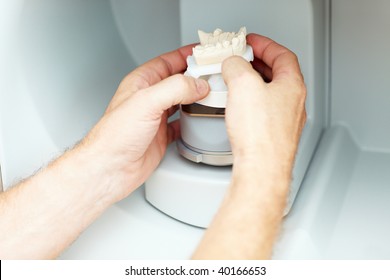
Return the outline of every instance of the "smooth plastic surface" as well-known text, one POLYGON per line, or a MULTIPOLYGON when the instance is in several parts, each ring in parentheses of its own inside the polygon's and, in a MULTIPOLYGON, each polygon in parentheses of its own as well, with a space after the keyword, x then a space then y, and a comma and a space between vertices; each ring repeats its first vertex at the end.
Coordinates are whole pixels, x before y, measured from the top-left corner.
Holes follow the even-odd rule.
POLYGON ((170 145, 164 158, 159 167, 147 181, 145 190, 146 198, 150 203, 166 214, 186 223, 201 227, 207 227, 211 221, 219 206, 223 198, 230 181, 231 171, 231 167, 215 167, 203 164, 194 163, 182 157, 177 150, 175 143, 170 145))
POLYGON ((275 252, 275 258, 288 259, 390 259, 390 244, 387 239, 390 234, 390 213, 389 209, 390 193, 390 154, 365 150, 353 139, 349 130, 346 126, 336 125, 326 131, 321 141, 299 194, 296 203, 300 207, 294 207, 285 220, 282 235, 275 252))
POLYGON ((203 230, 180 222, 162 213, 149 204, 145 199, 144 188, 140 187, 131 196, 114 205, 109 209, 78 238, 60 257, 60 259, 84 259, 89 260, 99 259, 103 260, 112 259, 122 260, 131 259, 139 260, 146 259, 154 260, 165 259, 169 260, 178 259, 189 259, 194 251, 203 234, 203 230))
MULTIPOLYGON (((194 57, 192 56, 188 56, 187 59, 187 63, 188 67, 187 70, 187 74, 195 78, 198 78, 202 76, 221 73, 222 71, 222 63, 211 64, 207 65, 197 65, 197 64, 194 57)), ((242 57, 246 60, 249 61, 253 61, 254 58, 253 53, 252 47, 248 45, 245 52, 242 57)))
POLYGON ((44 164, 58 155, 65 149, 77 143, 100 118, 113 95, 122 77, 136 66, 131 56, 120 37, 109 2, 88 0, 79 3, 58 0, 22 1, 16 0, 2 8, 0 18, 9 18, 2 28, 10 28, 12 33, 1 42, 1 55, 5 57, 5 63, 0 63, 4 75, 0 75, 0 160, 2 168, 4 188, 8 187, 21 179, 30 175, 44 164))
POLYGON ((217 108, 226 108, 227 98, 227 90, 228 90, 226 85, 221 74, 215 74, 208 76, 204 76, 206 77, 202 78, 208 81, 210 87, 210 91, 208 95, 204 98, 196 102, 196 103, 207 106, 217 108))
POLYGON ((390 38, 388 30, 390 30, 390 2, 385 0, 366 1, 362 0, 332 1, 332 42, 331 87, 332 91, 330 113, 332 125, 342 124, 347 125, 359 144, 363 149, 390 154, 390 89, 389 85, 390 69, 390 55, 388 55, 390 48, 390 38), (368 75, 363 74, 357 69, 363 65, 368 75))
POLYGON ((182 141, 182 139, 176 140, 176 146, 178 151, 180 155, 189 160, 196 163, 200 163, 209 165, 214 166, 232 166, 233 162, 233 156, 232 152, 213 152, 200 150, 190 146, 182 141))
POLYGON ((193 147, 203 150, 207 151, 222 152, 231 152, 231 147, 228 139, 225 122, 225 119, 221 117, 193 117, 183 112, 180 112, 181 134, 183 141, 193 147))

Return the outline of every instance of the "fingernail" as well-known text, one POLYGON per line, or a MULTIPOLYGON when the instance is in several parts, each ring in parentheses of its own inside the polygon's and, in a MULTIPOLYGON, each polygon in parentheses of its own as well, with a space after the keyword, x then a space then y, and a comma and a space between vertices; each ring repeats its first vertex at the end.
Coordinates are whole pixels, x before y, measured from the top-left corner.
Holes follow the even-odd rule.
POLYGON ((195 80, 196 84, 197 90, 199 94, 203 95, 207 93, 209 89, 209 85, 208 85, 207 81, 206 81, 202 79, 197 79, 195 80))

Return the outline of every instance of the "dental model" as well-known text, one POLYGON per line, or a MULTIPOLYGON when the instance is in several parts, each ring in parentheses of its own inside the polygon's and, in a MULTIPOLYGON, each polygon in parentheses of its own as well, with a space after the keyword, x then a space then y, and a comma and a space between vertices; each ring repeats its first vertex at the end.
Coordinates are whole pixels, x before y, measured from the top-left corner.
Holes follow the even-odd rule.
POLYGON ((213 33, 198 32, 200 41, 200 45, 193 47, 193 55, 187 56, 187 70, 184 75, 206 80, 209 83, 210 91, 207 97, 192 104, 182 105, 180 110, 181 138, 177 142, 177 149, 181 155, 191 161, 216 166, 227 166, 232 165, 233 160, 230 143, 227 135, 225 121, 225 110, 227 102, 227 95, 228 89, 221 74, 221 70, 223 60, 231 56, 236 55, 243 57, 248 62, 254 60, 252 47, 246 44, 246 28, 242 27, 237 33, 231 32, 224 32, 220 29, 216 29, 213 33))
POLYGON ((199 37, 200 41, 200 45, 195 46, 193 49, 193 55, 197 64, 199 65, 203 65, 221 63, 225 59, 230 56, 235 55, 243 55, 246 50, 246 28, 242 27, 237 33, 233 32, 224 32, 220 29, 216 29, 213 33, 207 33, 200 30, 198 32, 199 37))
POLYGON ((242 27, 238 33, 224 32, 218 29, 212 33, 199 32, 200 44, 193 49, 193 54, 187 57, 187 69, 183 75, 206 80, 210 88, 210 92, 205 98, 194 103, 180 106, 180 118, 181 136, 176 142, 176 147, 170 144, 166 156, 154 173, 145 184, 145 196, 150 203, 163 212, 177 219, 190 224, 206 228, 219 207, 223 197, 230 183, 232 169, 228 167, 233 164, 233 155, 226 128, 225 119, 225 111, 227 104, 228 89, 221 74, 223 60, 230 56, 237 55, 249 62, 254 60, 252 47, 246 44, 246 29, 242 27))

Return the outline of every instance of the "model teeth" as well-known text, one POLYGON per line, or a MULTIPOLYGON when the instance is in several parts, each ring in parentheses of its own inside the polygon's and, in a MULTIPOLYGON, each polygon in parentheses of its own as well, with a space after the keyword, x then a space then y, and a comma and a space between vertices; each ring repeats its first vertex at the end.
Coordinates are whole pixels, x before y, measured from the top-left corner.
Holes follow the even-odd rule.
POLYGON ((244 55, 246 48, 246 28, 242 27, 237 33, 231 32, 224 32, 220 29, 216 29, 213 33, 207 33, 199 30, 198 32, 200 41, 200 45, 198 45, 193 49, 193 53, 195 60, 198 65, 221 63, 225 59, 230 56, 237 55, 244 55))

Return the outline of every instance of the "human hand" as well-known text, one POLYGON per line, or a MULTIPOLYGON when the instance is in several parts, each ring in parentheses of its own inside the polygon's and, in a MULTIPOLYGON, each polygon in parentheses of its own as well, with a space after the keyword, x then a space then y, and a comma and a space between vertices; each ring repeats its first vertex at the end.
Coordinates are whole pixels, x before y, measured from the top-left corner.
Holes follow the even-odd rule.
POLYGON ((180 134, 178 121, 167 123, 168 117, 176 111, 178 104, 190 104, 205 97, 210 92, 207 82, 178 74, 184 71, 186 67, 186 57, 191 54, 192 46, 188 46, 163 55, 150 61, 136 69, 124 78, 103 117, 86 138, 85 142, 97 153, 105 158, 107 167, 116 170, 116 184, 112 186, 111 192, 116 196, 114 200, 119 200, 126 196, 145 181, 157 166, 165 153, 168 144, 177 139, 180 134))
POLYGON ((263 172, 281 175, 290 175, 302 130, 306 120, 305 102, 306 90, 296 55, 286 48, 265 37, 251 33, 247 38, 247 42, 253 47, 255 58, 252 66, 240 57, 233 57, 226 60, 223 65, 223 76, 228 87, 228 102, 226 112, 226 125, 233 152, 235 164, 260 165, 263 172))
POLYGON ((192 103, 206 96, 209 90, 207 82, 178 74, 186 68, 186 57, 191 51, 191 45, 149 61, 129 74, 122 82, 102 118, 80 144, 69 150, 37 173, 0 196, 0 211, 8 215, 0 215, 0 228, 7 228, 8 232, 17 234, 0 234, 0 258, 11 258, 30 259, 55 258, 76 239, 83 230, 113 204, 126 196, 143 182, 159 163, 165 152, 167 145, 179 136, 179 127, 177 122, 167 123, 168 116, 175 112, 175 105, 182 103, 192 103), (31 236, 35 239, 31 245, 31 236))
POLYGON ((291 51, 263 36, 249 34, 247 40, 254 50, 255 60, 252 66, 241 57, 233 57, 225 60, 222 67, 222 73, 228 88, 228 96, 226 112, 226 124, 234 158, 232 178, 230 186, 218 212, 193 256, 196 259, 267 259, 271 257, 273 247, 282 219, 291 178, 292 167, 300 136, 306 119, 305 104, 306 90, 297 58, 291 51))

